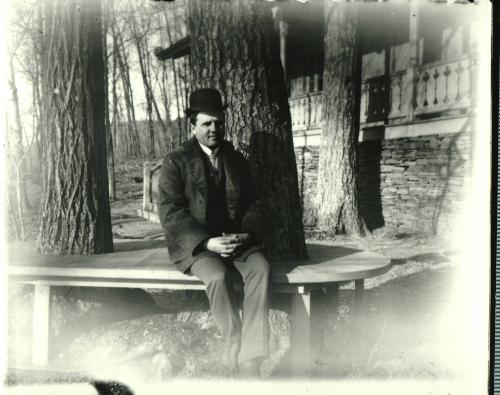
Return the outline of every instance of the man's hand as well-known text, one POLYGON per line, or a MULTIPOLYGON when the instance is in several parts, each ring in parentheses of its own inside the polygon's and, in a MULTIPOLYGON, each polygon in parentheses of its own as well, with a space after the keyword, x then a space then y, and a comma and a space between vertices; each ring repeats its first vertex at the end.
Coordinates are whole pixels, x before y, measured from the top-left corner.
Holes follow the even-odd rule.
POLYGON ((242 241, 235 235, 225 235, 208 239, 206 246, 206 249, 210 251, 215 252, 219 254, 223 257, 228 257, 234 254, 237 249, 242 246, 242 241))
POLYGON ((227 237, 231 237, 233 241, 240 243, 240 245, 230 254, 221 254, 222 257, 228 257, 236 254, 243 249, 247 247, 250 243, 251 239, 251 235, 248 233, 241 233, 229 234, 223 233, 223 236, 227 237))

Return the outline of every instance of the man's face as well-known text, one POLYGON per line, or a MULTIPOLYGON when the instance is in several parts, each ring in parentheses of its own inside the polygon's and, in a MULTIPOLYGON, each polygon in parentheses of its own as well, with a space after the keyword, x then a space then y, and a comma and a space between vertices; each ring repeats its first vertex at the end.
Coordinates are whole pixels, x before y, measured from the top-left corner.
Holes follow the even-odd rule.
POLYGON ((217 148, 222 142, 224 135, 224 114, 222 113, 201 112, 197 114, 196 125, 191 125, 191 129, 198 142, 212 149, 217 148))

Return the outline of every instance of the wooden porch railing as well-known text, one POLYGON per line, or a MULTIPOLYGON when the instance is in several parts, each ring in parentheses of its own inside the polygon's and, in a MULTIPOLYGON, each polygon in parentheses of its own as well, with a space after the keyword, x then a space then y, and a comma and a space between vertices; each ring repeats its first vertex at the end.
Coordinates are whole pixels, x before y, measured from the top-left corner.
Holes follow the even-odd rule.
MULTIPOLYGON (((477 57, 473 54, 469 54, 455 59, 439 61, 416 67, 414 71, 415 78, 413 82, 405 69, 388 75, 371 78, 363 81, 361 91, 360 120, 361 124, 368 124, 372 122, 407 123, 420 118, 438 118, 453 112, 464 111, 470 106, 473 100, 472 96, 471 77, 473 75, 477 57), (409 115, 408 104, 409 100, 408 95, 414 92, 413 107, 413 113, 409 115)), ((296 131, 320 128, 322 120, 323 92, 318 91, 289 98, 290 109, 292 120, 292 130, 296 131)))
POLYGON ((289 99, 290 110, 292 123, 292 130, 303 130, 321 128, 322 114, 323 92, 319 91, 320 92, 313 92, 303 95, 295 97, 289 99))
POLYGON ((435 112, 447 111, 460 108, 466 108, 470 106, 471 102, 471 80, 470 75, 475 63, 475 58, 469 56, 456 59, 431 63, 420 67, 417 74, 416 89, 416 93, 415 114, 425 114, 435 112))
MULTIPOLYGON (((415 80, 411 81, 406 70, 396 72, 389 75, 388 88, 388 108, 384 118, 390 122, 398 119, 402 122, 411 122, 415 120, 408 115, 408 109, 406 105, 410 92, 414 91, 413 112, 412 117, 438 118, 443 115, 452 111, 465 109, 469 107, 473 99, 471 95, 471 77, 476 61, 475 55, 466 55, 456 59, 439 61, 417 67, 415 71, 415 80)), ((377 91, 372 88, 375 79, 363 81, 361 100, 361 123, 365 124, 375 120, 378 114, 371 111, 379 109, 380 105, 374 105, 373 102, 380 102, 380 96, 376 95, 377 91)))

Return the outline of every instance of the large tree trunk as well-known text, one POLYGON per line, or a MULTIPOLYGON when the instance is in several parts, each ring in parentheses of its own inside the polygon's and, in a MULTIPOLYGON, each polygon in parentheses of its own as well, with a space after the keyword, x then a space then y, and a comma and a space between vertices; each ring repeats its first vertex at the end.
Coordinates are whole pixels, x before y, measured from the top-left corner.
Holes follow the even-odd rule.
POLYGON ((190 0, 188 14, 188 25, 191 36, 191 76, 192 88, 214 87, 219 89, 229 106, 226 112, 226 138, 248 157, 266 217, 270 219, 268 243, 271 257, 275 259, 299 258, 306 256, 302 218, 302 210, 299 197, 296 165, 292 138, 290 114, 284 78, 279 56, 279 37, 274 29, 271 11, 267 4, 260 0, 210 1, 190 0))
POLYGON ((359 132, 360 82, 360 61, 357 16, 359 5, 354 3, 339 3, 329 1, 325 3, 325 51, 323 125, 322 140, 319 163, 317 206, 318 229, 329 235, 345 233, 357 236, 366 234, 367 229, 359 211, 356 182, 357 143, 359 132))
POLYGON ((45 49, 43 55, 42 74, 44 146, 43 191, 41 221, 38 242, 39 249, 44 253, 63 254, 88 254, 108 252, 113 250, 108 189, 104 100, 104 74, 100 0, 45 0, 44 4, 45 28, 45 49))

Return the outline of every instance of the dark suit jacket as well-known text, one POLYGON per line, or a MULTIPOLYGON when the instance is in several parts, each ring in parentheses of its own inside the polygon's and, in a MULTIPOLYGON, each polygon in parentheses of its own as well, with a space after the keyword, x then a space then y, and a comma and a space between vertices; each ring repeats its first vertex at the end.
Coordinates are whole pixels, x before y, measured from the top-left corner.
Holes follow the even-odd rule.
MULTIPOLYGON (((209 254, 218 255, 208 251, 197 253, 199 244, 207 238, 221 235, 213 235, 209 233, 206 220, 207 198, 208 189, 203 158, 203 153, 196 139, 192 138, 179 148, 167 154, 163 160, 159 178, 158 189, 159 193, 158 204, 159 219, 165 231, 170 260, 176 264, 181 271, 187 271, 192 264, 202 256, 209 254)), ((240 228, 240 232, 250 232, 262 239, 264 228, 262 216, 258 207, 258 201, 247 163, 243 156, 233 148, 231 143, 224 141, 221 146, 226 180, 225 186, 227 207, 229 216, 240 228)), ((236 259, 244 260, 251 253, 264 247, 260 241, 243 252, 236 259)))

